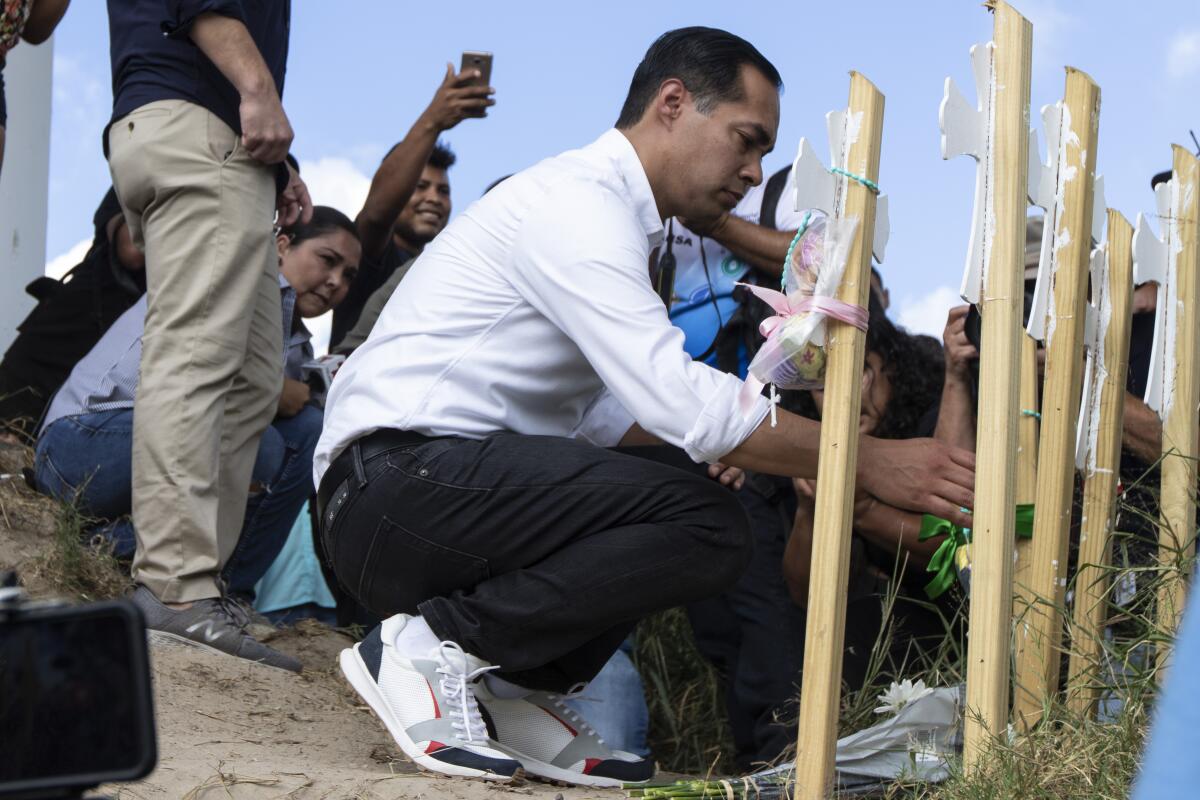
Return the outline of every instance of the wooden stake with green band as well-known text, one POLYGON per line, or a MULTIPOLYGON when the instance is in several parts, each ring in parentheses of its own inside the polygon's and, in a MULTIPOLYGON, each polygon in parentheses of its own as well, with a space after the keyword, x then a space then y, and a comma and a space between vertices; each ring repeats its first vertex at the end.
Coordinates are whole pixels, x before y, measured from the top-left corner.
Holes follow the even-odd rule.
POLYGON ((963 298, 978 305, 983 322, 977 433, 973 560, 975 573, 970 606, 964 757, 966 770, 974 770, 989 740, 1005 731, 1009 717, 1009 671, 1017 436, 1019 421, 1019 376, 1029 145, 1029 109, 1032 31, 1030 23, 1008 4, 997 0, 988 4, 994 13, 994 42, 972 48, 977 101, 970 104, 948 78, 940 111, 943 158, 966 153, 978 161, 973 226, 962 292, 963 298))
POLYGON ((1091 307, 1096 310, 1088 319, 1088 364, 1077 444, 1077 466, 1084 472, 1083 507, 1074 591, 1073 625, 1071 632, 1068 703, 1074 712, 1084 717, 1093 714, 1102 687, 1101 646, 1108 599, 1108 567, 1111 563, 1111 537, 1115 519, 1131 322, 1132 278, 1132 226, 1118 211, 1109 208, 1106 241, 1100 257, 1094 258, 1091 274, 1091 307))
MULTIPOLYGON (((825 393, 838 401, 826 403, 822 419, 813 529, 822 531, 813 544, 799 725, 795 798, 825 798, 832 786, 841 692, 842 662, 859 431, 859 422, 865 333, 853 326, 832 319, 827 322, 825 393)), ((852 71, 847 112, 830 113, 831 167, 837 168, 833 208, 824 208, 838 218, 857 217, 858 225, 837 297, 844 302, 865 306, 869 297, 871 253, 876 240, 876 193, 868 184, 878 183, 884 97, 866 77, 852 71)), ((795 170, 798 204, 814 190, 803 176, 830 175, 800 163, 805 153, 803 142, 795 170)), ((824 178, 816 177, 817 182, 827 186, 824 178)))
POLYGON ((1043 108, 1049 165, 1044 170, 1044 183, 1054 188, 1047 190, 1043 253, 1051 262, 1040 264, 1038 286, 1029 323, 1029 334, 1045 341, 1046 359, 1036 504, 1039 511, 1035 523, 1026 591, 1033 601, 1018 622, 1016 636, 1023 639, 1022 657, 1016 662, 1016 715, 1020 718, 1040 714, 1058 687, 1062 649, 1062 608, 1065 597, 1069 539, 1075 471, 1076 430, 1084 360, 1084 328, 1091 243, 1096 227, 1093 211, 1100 92, 1095 83, 1083 72, 1067 67, 1064 101, 1043 108))

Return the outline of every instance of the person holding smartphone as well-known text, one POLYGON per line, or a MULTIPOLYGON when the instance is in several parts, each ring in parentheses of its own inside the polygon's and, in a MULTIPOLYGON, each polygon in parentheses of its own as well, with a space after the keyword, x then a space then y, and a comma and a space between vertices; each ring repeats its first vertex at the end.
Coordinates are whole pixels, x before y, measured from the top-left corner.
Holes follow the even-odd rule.
POLYGON ((452 64, 447 63, 445 74, 428 107, 421 113, 404 138, 388 152, 374 175, 368 195, 356 220, 363 246, 363 268, 344 303, 334 312, 330 340, 331 349, 336 347, 355 326, 369 298, 400 269, 410 262, 447 224, 451 209, 448 171, 455 161, 455 154, 437 141, 441 134, 468 118, 485 117, 489 107, 495 104, 494 89, 485 83, 490 74, 490 56, 486 63, 487 77, 468 55, 464 54, 464 68, 456 73, 452 64))

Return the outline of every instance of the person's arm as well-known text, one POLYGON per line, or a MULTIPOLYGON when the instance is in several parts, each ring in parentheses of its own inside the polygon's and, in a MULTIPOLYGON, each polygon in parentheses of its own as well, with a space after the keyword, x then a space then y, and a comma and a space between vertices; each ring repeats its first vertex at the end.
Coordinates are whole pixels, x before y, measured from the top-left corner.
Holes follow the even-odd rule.
POLYGON ((923 515, 889 506, 868 495, 856 500, 854 528, 856 532, 869 542, 893 554, 906 553, 911 566, 924 569, 944 538, 940 537, 919 541, 923 515))
MULTIPOLYGON (((933 514, 964 526, 971 525, 971 518, 959 509, 974 507, 974 454, 932 439, 889 440, 860 435, 856 486, 889 505, 916 512, 933 514)), ((820 424, 783 410, 778 410, 778 427, 771 427, 769 420, 763 420, 750 436, 733 450, 717 460, 730 465, 765 473, 815 479, 820 439, 820 424)))
POLYGON ((679 220, 690 230, 700 235, 713 239, 725 247, 740 260, 766 274, 777 278, 781 275, 788 248, 797 231, 777 230, 759 225, 726 212, 709 224, 693 220, 679 220))
POLYGON ((240 20, 217 13, 201 13, 190 25, 187 35, 239 93, 241 100, 239 111, 243 145, 252 157, 265 164, 275 164, 284 160, 293 139, 293 130, 282 106, 274 79, 244 23, 240 20))
POLYGON ((797 510, 794 518, 792 530, 786 545, 783 562, 783 571, 788 590, 793 602, 802 609, 807 606, 813 538, 814 494, 815 488, 811 481, 796 480, 797 510))
POLYGON ((386 246, 396 219, 411 197, 440 134, 467 118, 486 116, 486 109, 496 102, 490 96, 495 92, 491 87, 467 85, 480 74, 476 69, 456 74, 452 65, 447 63, 447 71, 429 106, 425 109, 404 138, 383 161, 373 178, 367 197, 356 221, 362 245, 364 259, 378 259, 386 246))
MULTIPOLYGON (((564 182, 547 193, 522 226, 507 276, 524 298, 574 342, 621 407, 647 431, 684 450, 696 463, 719 463, 765 473, 794 477, 816 477, 820 430, 816 422, 779 410, 777 427, 770 426, 768 401, 759 395, 743 398, 744 382, 691 359, 683 349, 683 332, 672 325, 646 274, 648 251, 645 231, 621 203, 585 185, 564 182), (561 236, 562 230, 574 230, 572 237, 561 236)), ((930 513, 968 526, 970 518, 958 509, 973 506, 974 455, 929 439, 894 441, 862 437, 859 448, 858 485, 893 506, 930 513)))
POLYGON ((1157 413, 1137 397, 1126 391, 1124 406, 1124 421, 1122 433, 1122 447, 1147 465, 1153 464, 1160 459, 1162 451, 1162 425, 1157 413))
POLYGON ((22 39, 35 45, 45 42, 52 34, 67 10, 70 0, 37 0, 33 4, 21 35, 22 39))
POLYGON ((978 359, 978 351, 967 338, 965 331, 965 319, 970 306, 964 305, 951 309, 943 335, 945 366, 945 375, 934 438, 951 445, 974 452, 976 431, 975 407, 972 395, 970 366, 972 362, 978 359))

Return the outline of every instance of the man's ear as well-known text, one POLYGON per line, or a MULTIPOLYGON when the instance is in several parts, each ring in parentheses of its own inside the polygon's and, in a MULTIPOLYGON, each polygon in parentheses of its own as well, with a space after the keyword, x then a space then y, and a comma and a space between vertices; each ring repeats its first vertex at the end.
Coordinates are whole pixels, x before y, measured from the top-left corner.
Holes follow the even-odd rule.
POLYGON ((655 98, 655 110, 659 118, 669 130, 679 118, 684 108, 685 104, 690 102, 690 94, 679 78, 669 78, 662 83, 655 98))

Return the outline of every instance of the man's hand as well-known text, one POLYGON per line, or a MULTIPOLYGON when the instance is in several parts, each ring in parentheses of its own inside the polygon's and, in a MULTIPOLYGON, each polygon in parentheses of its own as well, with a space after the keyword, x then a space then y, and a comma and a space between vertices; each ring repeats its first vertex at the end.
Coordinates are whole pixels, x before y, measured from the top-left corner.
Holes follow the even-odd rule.
POLYGON ((290 418, 296 416, 310 400, 311 392, 310 387, 305 383, 284 377, 282 390, 278 406, 278 416, 286 418, 290 418))
POLYGON ((273 85, 261 91, 242 95, 239 110, 242 133, 242 145, 251 156, 262 163, 270 165, 283 161, 295 136, 273 85))
POLYGON ((299 221, 306 224, 311 220, 313 205, 305 183, 291 165, 287 164, 289 179, 287 186, 277 199, 278 226, 287 227, 299 221))
POLYGON ((969 304, 951 308, 943 334, 945 366, 947 378, 964 379, 969 373, 970 364, 979 358, 979 351, 969 340, 965 332, 965 320, 970 308, 969 304))
POLYGON ((446 74, 433 99, 422 115, 422 120, 438 132, 453 128, 464 119, 486 117, 487 108, 495 104, 493 87, 470 85, 470 81, 477 79, 481 76, 478 70, 468 70, 455 75, 454 66, 448 63, 446 74))
POLYGON ((745 478, 745 472, 739 468, 730 466, 717 462, 709 465, 707 472, 709 477, 717 481, 723 485, 735 491, 740 490, 744 484, 745 478))
POLYGON ((921 513, 929 513, 963 526, 971 526, 972 516, 959 510, 974 508, 975 454, 932 439, 886 440, 863 436, 860 443, 858 486, 888 505, 921 513))

